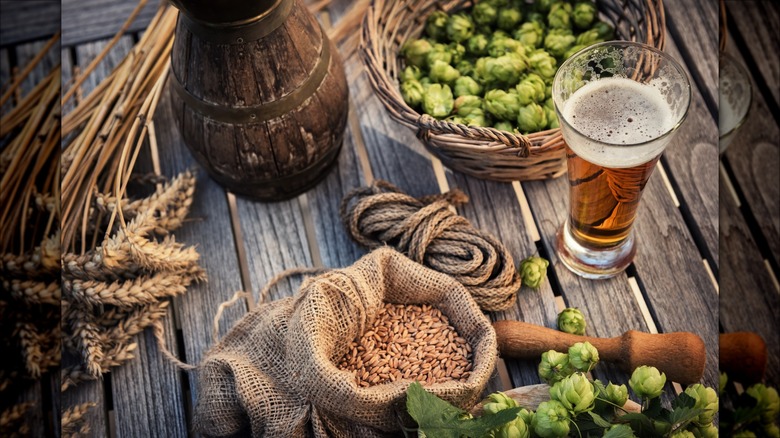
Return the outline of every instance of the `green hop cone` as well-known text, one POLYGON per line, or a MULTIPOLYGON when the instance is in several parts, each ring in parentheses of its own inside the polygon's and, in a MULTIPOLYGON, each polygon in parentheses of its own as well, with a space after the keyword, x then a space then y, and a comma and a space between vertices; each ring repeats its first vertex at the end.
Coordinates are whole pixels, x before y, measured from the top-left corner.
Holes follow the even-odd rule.
POLYGON ((549 350, 541 355, 541 360, 538 369, 538 373, 541 379, 551 385, 559 381, 572 374, 574 370, 571 367, 569 363, 569 358, 567 354, 558 352, 553 350, 549 350))
POLYGON ((557 2, 557 0, 537 0, 534 4, 535 10, 541 13, 546 13, 550 11, 553 4, 557 2))
POLYGON ((552 29, 547 35, 544 40, 544 48, 548 53, 557 58, 563 58, 566 53, 575 45, 576 38, 569 30, 559 29, 552 29))
POLYGON ((698 427, 697 430, 698 433, 701 438, 718 438, 719 434, 718 428, 711 423, 703 427, 698 427))
POLYGON ((433 45, 428 53, 427 52, 425 67, 430 68, 436 61, 440 61, 446 64, 450 64, 452 62, 453 56, 452 52, 448 46, 444 44, 437 43, 433 45))
POLYGON ((696 438, 696 436, 693 432, 686 430, 679 430, 677 431, 670 436, 673 438, 696 438))
POLYGON ((536 11, 531 11, 533 12, 528 13, 526 17, 526 22, 531 22, 538 23, 544 30, 546 27, 546 17, 544 13, 536 11))
POLYGON ((478 77, 483 80, 486 85, 491 86, 501 85, 506 86, 513 86, 519 82, 521 74, 526 70, 528 65, 526 60, 520 56, 505 55, 495 58, 482 58, 478 59, 475 65, 475 70, 478 77))
POLYGON ((463 13, 459 13, 450 17, 446 29, 447 36, 450 40, 458 43, 466 40, 472 36, 474 32, 474 23, 469 15, 463 13))
POLYGON ((400 81, 403 82, 414 81, 418 81, 423 77, 422 72, 418 66, 414 65, 408 65, 402 72, 400 76, 400 81))
POLYGON ((595 405, 596 391, 593 385, 583 373, 575 373, 552 385, 550 392, 551 399, 559 401, 573 416, 593 409, 595 405))
POLYGON ((466 53, 466 48, 462 44, 456 43, 449 43, 447 47, 451 55, 451 64, 455 65, 464 60, 466 53))
POLYGON ((627 388, 625 384, 620 385, 616 385, 610 382, 606 387, 604 393, 605 398, 611 403, 620 407, 622 407, 627 402, 628 398, 628 392, 627 388))
POLYGON ((738 431, 731 435, 731 438, 757 438, 756 434, 752 431, 743 429, 743 430, 738 431))
POLYGON ((598 21, 593 25, 592 29, 596 29, 598 33, 599 38, 605 41, 614 39, 615 34, 614 27, 608 23, 602 21, 598 21))
POLYGON ((513 38, 518 41, 524 46, 528 48, 533 48, 540 47, 543 43, 544 30, 541 24, 534 21, 523 23, 518 30, 513 33, 513 38))
POLYGON ((494 414, 502 410, 507 409, 513 408, 518 406, 517 402, 513 399, 507 396, 502 392, 496 392, 489 395, 488 398, 489 402, 483 405, 483 411, 487 414, 494 414))
POLYGON ((557 70, 557 60, 544 50, 536 50, 528 55, 528 61, 531 69, 545 79, 552 80, 557 70))
POLYGON ((564 54, 563 59, 567 59, 571 57, 578 52, 586 47, 585 45, 574 45, 564 54))
POLYGON ((559 128, 560 126, 558 118, 556 112, 552 109, 550 109, 546 107, 544 107, 546 114, 548 122, 548 128, 551 129, 559 128))
MULTIPOLYGON (((518 112, 517 121, 519 131, 527 133, 541 131, 547 126, 547 119, 545 110, 539 105, 533 102, 521 107, 518 112)), ((529 286, 534 287, 535 282, 532 281, 529 286)))
POLYGON ((442 11, 435 11, 428 16, 426 20, 425 31, 427 35, 437 41, 445 42, 447 35, 447 26, 449 21, 449 17, 447 13, 442 11))
POLYGON ((543 79, 538 75, 534 73, 529 73, 518 83, 516 87, 521 104, 526 105, 529 103, 533 102, 542 103, 545 99, 545 95, 546 85, 543 79))
POLYGON ((468 76, 461 76, 457 78, 454 84, 454 93, 456 97, 471 96, 479 96, 482 92, 482 86, 472 78, 468 76))
POLYGON ((474 23, 480 26, 492 26, 495 22, 497 18, 498 12, 495 6, 494 6, 488 2, 480 2, 475 5, 472 11, 472 16, 474 23))
POLYGON ((532 422, 533 431, 539 436, 543 438, 547 438, 566 437, 570 430, 570 417, 566 408, 559 402, 551 399, 550 401, 542 402, 538 407, 533 417, 532 422))
POLYGON ((724 393, 726 386, 728 382, 728 377, 726 373, 720 373, 719 380, 719 394, 720 394, 724 393))
POLYGON ((584 372, 587 372, 593 369, 599 361, 599 357, 597 349, 593 345, 588 342, 578 342, 571 346, 568 351, 569 360, 569 364, 576 370, 584 372))
POLYGON ((405 58, 407 65, 412 65, 421 68, 425 68, 427 65, 427 56, 434 46, 427 40, 423 39, 411 40, 403 46, 402 53, 405 58))
POLYGON ((585 31, 576 36, 575 43, 576 46, 588 46, 600 42, 604 41, 599 35, 598 29, 593 28, 585 31))
POLYGON ((485 92, 485 98, 484 102, 485 108, 488 112, 497 118, 503 120, 512 120, 516 118, 520 107, 519 99, 517 95, 508 93, 502 90, 496 89, 485 92))
POLYGON ((483 127, 490 126, 490 118, 486 115, 484 111, 480 109, 476 109, 471 111, 468 115, 463 117, 463 124, 470 126, 476 126, 483 127))
POLYGON ((442 61, 436 60, 430 67, 429 77, 436 83, 448 84, 454 84, 455 80, 459 78, 460 74, 457 69, 442 61))
POLYGON ((578 2, 573 9, 571 18, 575 26, 580 29, 587 29, 592 25, 598 14, 595 4, 591 2, 578 2))
POLYGON ((462 60, 455 65, 456 70, 457 69, 461 76, 471 76, 475 74, 474 64, 467 60, 462 60))
POLYGON ((606 430, 603 436, 605 438, 619 437, 622 438, 637 438, 630 426, 626 424, 614 424, 606 430))
POLYGON ((458 116, 465 117, 469 115, 476 110, 482 111, 483 100, 479 97, 474 95, 463 95, 454 100, 454 111, 458 116))
POLYGON ((424 94, 422 104, 424 112, 438 119, 443 119, 451 114, 454 104, 454 99, 449 85, 433 84, 426 89, 424 94))
POLYGON ((498 28, 507 32, 510 32, 517 28, 517 27, 522 20, 522 14, 520 10, 515 8, 503 8, 498 11, 497 19, 496 24, 498 28))
POLYGON ((575 308, 567 308, 560 312, 557 319, 557 325, 559 330, 566 333, 581 335, 585 335, 586 324, 585 317, 579 309, 575 308))
POLYGON ((534 412, 528 409, 522 408, 518 414, 518 417, 522 419, 526 425, 530 425, 532 422, 534 416, 534 412))
POLYGON ((634 370, 628 384, 638 396, 644 399, 651 399, 660 396, 663 391, 664 386, 666 382, 666 378, 665 374, 660 372, 656 367, 642 365, 634 370))
POLYGON ((703 411, 695 421, 696 425, 703 426, 712 423, 714 417, 718 410, 718 406, 719 399, 715 390, 700 384, 693 384, 686 388, 685 393, 697 401, 696 402, 694 408, 697 409, 702 409, 703 411))
POLYGON ((521 56, 525 56, 526 52, 525 47, 518 41, 507 36, 498 35, 493 37, 488 44, 487 49, 489 55, 495 58, 508 54, 515 54, 521 56))
POLYGON ((469 38, 466 43, 466 48, 468 53, 473 56, 484 56, 488 54, 487 48, 488 46, 489 40, 487 36, 481 34, 477 34, 469 38))
POLYGON ((550 11, 547 16, 547 22, 550 28, 557 29, 571 29, 571 22, 572 6, 567 2, 558 1, 551 6, 550 11))
POLYGON ((494 431, 493 438, 530 438, 530 432, 527 425, 522 418, 517 418, 494 431))
POLYGON ((497 121, 493 126, 495 129, 505 131, 512 133, 514 132, 514 127, 512 123, 507 121, 497 121))
POLYGON ((411 107, 415 108, 420 106, 422 102, 425 91, 423 85, 419 81, 415 80, 408 80, 408 81, 401 83, 401 93, 404 101, 411 107))
POLYGON ((535 256, 531 256, 521 261, 519 269, 519 273, 522 279, 523 284, 532 288, 538 288, 546 277, 546 270, 549 265, 549 261, 541 257, 535 256))
POLYGON ((764 424, 763 427, 763 431, 766 436, 770 438, 780 438, 780 429, 777 424, 771 423, 769 424, 764 424))
POLYGON ((761 411, 761 420, 764 424, 773 423, 777 418, 780 411, 780 398, 776 389, 762 384, 755 384, 748 388, 746 391, 749 395, 757 400, 757 406, 761 411))

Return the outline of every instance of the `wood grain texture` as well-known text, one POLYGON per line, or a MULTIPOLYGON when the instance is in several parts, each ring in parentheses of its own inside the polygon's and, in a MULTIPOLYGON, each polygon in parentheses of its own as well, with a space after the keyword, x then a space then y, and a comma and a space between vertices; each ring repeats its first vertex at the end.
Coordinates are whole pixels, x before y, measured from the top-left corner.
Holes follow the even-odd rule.
MULTIPOLYGON (((458 208, 458 212, 468 219, 476 228, 494 235, 505 245, 514 258, 515 267, 521 260, 536 253, 537 249, 524 228, 524 223, 517 197, 511 184, 480 180, 460 173, 447 170, 446 173, 450 188, 459 188, 470 197, 470 202, 458 208)), ((516 305, 505 311, 494 312, 490 315, 493 320, 518 320, 554 328, 557 314, 554 294, 549 280, 545 280, 537 291, 523 286, 518 292, 516 305)), ((521 361, 504 358, 514 387, 540 383, 537 370, 539 358, 521 361)))
MULTIPOLYGON (((103 78, 107 77, 113 70, 132 49, 134 44, 131 36, 123 36, 115 45, 82 84, 80 92, 77 96, 78 99, 87 97, 92 90, 96 88, 103 78)), ((76 55, 75 61, 82 71, 99 55, 106 46, 108 42, 107 40, 101 40, 77 46, 75 51, 76 55)))
MULTIPOLYGON (((777 30, 780 26, 780 7, 777 2, 767 1, 743 1, 727 0, 726 5, 729 21, 734 24, 745 43, 749 53, 742 53, 742 55, 751 57, 758 69, 763 80, 767 85, 769 91, 775 103, 780 103, 780 59, 777 55, 780 44, 780 37, 777 30)), ((733 35, 729 38, 733 43, 733 35)))
POLYGON ((55 34, 60 28, 60 20, 61 10, 60 1, 53 0, 28 0, 26 1, 6 1, 0 2, 0 46, 10 46, 41 39, 45 39, 55 34))
MULTIPOLYGON (((780 166, 780 129, 767 104, 767 96, 762 95, 755 87, 756 77, 751 78, 754 85, 752 106, 749 110, 747 119, 726 151, 725 156, 735 176, 735 181, 747 202, 747 208, 755 219, 765 244, 769 248, 776 267, 780 261, 780 180, 777 176, 777 170, 780 166)), ((733 44, 733 37, 726 50, 744 65, 744 59, 733 44)), ((774 55, 767 53, 765 59, 778 59, 778 54, 774 51, 774 55)))
MULTIPOLYGON (((197 183, 194 199, 189 216, 182 228, 174 232, 178 241, 197 246, 201 264, 209 277, 207 282, 191 285, 185 294, 174 299, 175 310, 183 333, 186 362, 196 365, 202 358, 207 349, 213 345, 212 334, 213 319, 219 305, 232 297, 235 291, 241 290, 240 272, 232 232, 225 191, 201 170, 197 174, 197 183)), ((157 134, 162 174, 171 177, 188 169, 198 170, 196 164, 182 141, 173 121, 173 114, 165 93, 154 117, 157 134)), ((225 310, 221 322, 219 335, 223 336, 245 313, 245 306, 237 305, 225 310)), ((197 399, 197 382, 194 374, 188 374, 192 404, 197 399)))
MULTIPOLYGON (((138 4, 138 0, 62 0, 62 46, 73 46, 91 41, 109 38, 113 37, 122 26, 131 13, 138 4)), ((128 30, 129 33, 145 29, 156 12, 158 1, 148 0, 144 8, 128 30)))
POLYGON ((780 297, 767 270, 752 235, 734 198, 729 191, 727 182, 721 175, 720 218, 721 230, 720 234, 721 246, 729 250, 723 252, 720 274, 720 322, 725 332, 744 331, 756 331, 766 342, 768 352, 767 375, 767 383, 776 387, 780 382, 780 297))
MULTIPOLYGON (((688 224, 693 235, 700 235, 707 249, 706 255, 711 257, 717 269, 719 261, 718 228, 718 187, 715 183, 718 179, 718 145, 717 122, 710 113, 699 88, 692 82, 692 98, 687 118, 664 153, 662 161, 680 193, 682 208, 687 209, 694 222, 688 224)), ((669 39, 665 50, 678 60, 682 58, 674 41, 669 39)), ((701 54, 701 62, 712 62, 713 55, 701 54)), ((689 68, 688 64, 684 63, 685 69, 689 68)))
MULTIPOLYGON (((0 48, 0 95, 4 92, 10 84, 11 74, 11 67, 10 63, 9 50, 5 48, 0 48)), ((10 101, 4 104, 0 109, 0 115, 4 114, 13 107, 10 101)))
MULTIPOLYGON (((569 186, 565 176, 554 180, 527 182, 522 184, 541 235, 544 248, 550 261, 549 273, 553 273, 559 285, 566 306, 579 308, 585 316, 588 324, 585 334, 601 337, 610 337, 619 336, 629 329, 649 331, 625 274, 608 280, 596 281, 584 279, 574 274, 562 264, 555 250, 555 235, 568 214, 569 186)), ((604 363, 594 370, 594 376, 618 383, 627 383, 629 376, 604 363)), ((558 324, 554 319, 546 326, 555 328, 558 324)))
POLYGON ((681 1, 664 1, 668 33, 677 43, 682 55, 682 61, 687 64, 692 74, 692 80, 700 87, 706 102, 718 108, 718 64, 716 56, 718 52, 719 18, 719 7, 717 1, 709 0, 695 2, 681 1))
POLYGON ((707 365, 702 383, 713 388, 718 382, 717 362, 718 342, 718 295, 687 228, 658 175, 651 177, 644 191, 642 203, 635 226, 638 248, 634 264, 645 293, 648 306, 656 321, 659 332, 690 331, 699 335, 704 341, 707 348, 707 365))
MULTIPOLYGON (((151 330, 146 330, 136 337, 138 357, 112 371, 113 408, 116 414, 116 437, 188 437, 188 429, 184 412, 185 400, 182 383, 183 374, 161 354, 151 330)), ((173 314, 169 314, 162 320, 165 331, 166 347, 175 352, 177 347, 173 314)))
MULTIPOLYGON (((85 416, 85 421, 89 426, 93 436, 108 436, 108 425, 107 412, 108 408, 105 397, 105 382, 110 380, 112 376, 111 373, 104 375, 103 379, 85 382, 82 383, 61 393, 60 403, 63 410, 85 403, 96 403, 95 407, 91 408, 85 416)), ((62 362, 63 366, 67 366, 73 362, 71 358, 65 356, 62 362)))
MULTIPOLYGON (((21 90, 23 95, 32 90, 41 80, 45 78, 60 61, 60 50, 58 45, 54 45, 24 80, 21 85, 21 90)), ((28 64, 43 48, 48 41, 36 41, 19 45, 14 48, 16 55, 17 65, 20 73, 28 64)))
MULTIPOLYGON (((69 87, 73 79, 74 67, 76 63, 70 49, 64 49, 60 51, 61 62, 62 64, 61 85, 64 93, 69 87)), ((69 113, 75 107, 75 103, 74 99, 69 99, 62 108, 62 114, 65 115, 69 113)))

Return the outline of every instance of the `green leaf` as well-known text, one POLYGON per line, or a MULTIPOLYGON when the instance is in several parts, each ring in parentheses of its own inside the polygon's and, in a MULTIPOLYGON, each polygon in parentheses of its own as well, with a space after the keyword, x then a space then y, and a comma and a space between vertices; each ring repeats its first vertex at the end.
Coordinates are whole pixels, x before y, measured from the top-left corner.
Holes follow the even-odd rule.
POLYGON ((419 431, 424 433, 427 438, 458 438, 462 436, 477 438, 486 435, 491 431, 517 418, 520 408, 506 409, 492 415, 486 415, 479 418, 469 418, 465 417, 466 412, 441 399, 435 395, 426 391, 418 382, 413 382, 407 390, 407 410, 411 416, 417 423, 419 427, 419 431))
POLYGON ((659 417, 660 413, 661 415, 662 407, 660 397, 649 400, 649 406, 641 412, 650 418, 654 419, 659 417))
POLYGON ((671 404, 673 409, 675 409, 679 407, 683 407, 692 408, 696 405, 696 399, 683 392, 682 392, 673 400, 671 404))
POLYGON ((593 420, 594 423, 599 426, 604 428, 608 428, 612 425, 602 417, 599 415, 591 411, 592 412, 588 412, 593 420))
POLYGON ((602 438, 633 438, 636 436, 630 426, 624 424, 620 424, 611 429, 606 431, 602 438))
POLYGON ((669 421, 673 426, 676 430, 680 426, 686 425, 691 421, 697 418, 705 410, 701 409, 695 409, 687 407, 676 407, 669 416, 669 421))
POLYGON ((653 422, 648 417, 643 414, 635 413, 628 413, 617 418, 618 423, 626 423, 630 425, 634 432, 639 437, 658 438, 662 436, 655 430, 653 422))

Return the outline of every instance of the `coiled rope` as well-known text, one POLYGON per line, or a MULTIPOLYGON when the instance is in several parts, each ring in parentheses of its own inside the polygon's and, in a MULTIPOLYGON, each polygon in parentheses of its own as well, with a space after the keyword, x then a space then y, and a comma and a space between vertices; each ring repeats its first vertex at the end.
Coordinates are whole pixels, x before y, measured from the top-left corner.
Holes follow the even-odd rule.
POLYGON ((415 261, 440 272, 450 275, 466 287, 479 306, 485 311, 502 311, 513 305, 522 280, 515 269, 513 258, 504 245, 490 234, 474 228, 467 219, 452 211, 450 207, 468 203, 468 196, 456 189, 444 194, 416 198, 404 193, 400 189, 385 181, 377 180, 371 186, 355 189, 346 195, 340 206, 340 217, 353 239, 360 244, 371 249, 386 245, 393 247, 415 261))

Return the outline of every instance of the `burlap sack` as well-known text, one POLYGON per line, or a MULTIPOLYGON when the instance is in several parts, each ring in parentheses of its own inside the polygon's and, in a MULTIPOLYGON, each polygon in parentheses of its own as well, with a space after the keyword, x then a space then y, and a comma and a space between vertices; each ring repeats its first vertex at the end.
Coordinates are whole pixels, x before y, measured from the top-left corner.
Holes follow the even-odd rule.
POLYGON ((195 428, 209 436, 297 437, 302 436, 376 437, 401 430, 396 409, 402 409, 409 381, 401 381, 365 388, 359 387, 351 373, 339 370, 336 365, 348 350, 348 344, 360 336, 384 302, 407 304, 429 303, 440 309, 456 329, 472 346, 474 359, 473 372, 466 382, 453 381, 427 386, 428 390, 461 407, 469 407, 477 402, 494 369, 497 355, 496 337, 491 325, 464 287, 452 278, 416 263, 392 249, 380 248, 365 256, 348 268, 333 271, 305 281, 294 296, 259 306, 243 318, 206 356, 199 368, 198 399, 194 414, 195 428))

